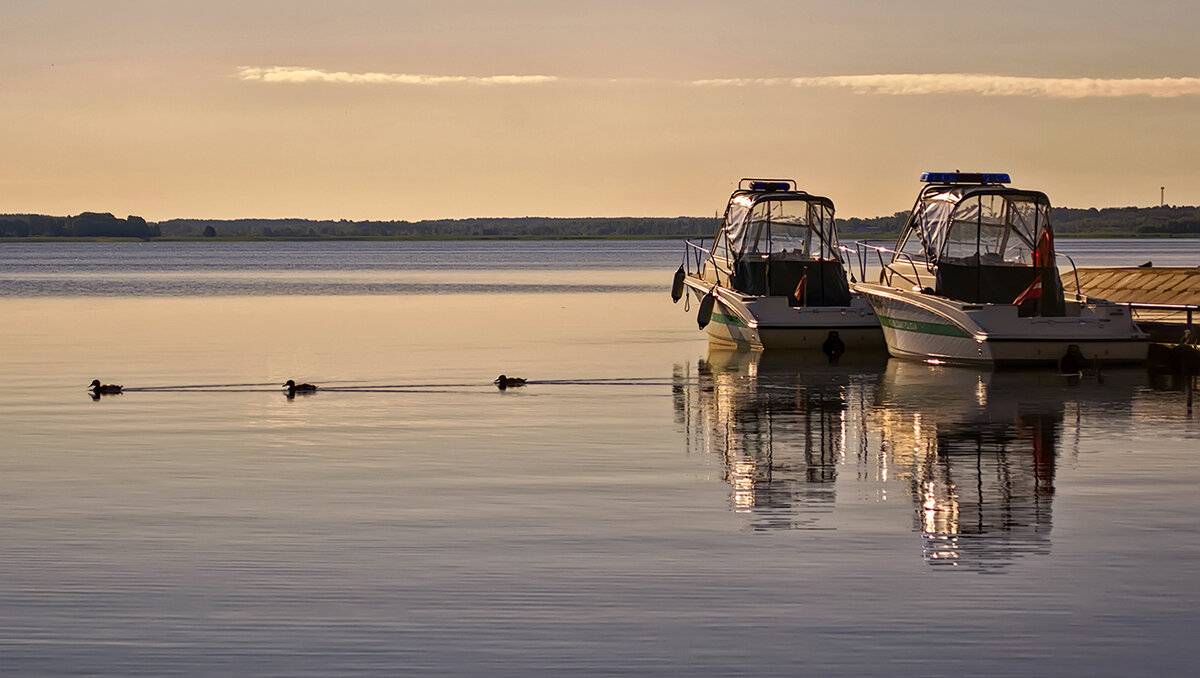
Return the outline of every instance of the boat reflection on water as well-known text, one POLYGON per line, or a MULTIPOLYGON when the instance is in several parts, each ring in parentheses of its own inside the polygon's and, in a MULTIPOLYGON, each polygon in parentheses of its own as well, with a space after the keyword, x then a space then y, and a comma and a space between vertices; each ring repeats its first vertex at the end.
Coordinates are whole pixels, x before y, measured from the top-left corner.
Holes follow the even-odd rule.
POLYGON ((1132 416, 1135 393, 1146 383, 1145 373, 1135 370, 1081 378, 1041 372, 991 372, 893 360, 831 365, 822 357, 711 350, 690 375, 677 369, 676 408, 689 451, 704 451, 720 459, 734 510, 749 515, 749 529, 836 529, 865 514, 859 509, 834 517, 837 505, 872 504, 891 522, 897 514, 882 507, 899 499, 912 508, 912 523, 895 523, 898 530, 914 529, 920 536, 922 553, 928 563, 985 570, 1003 567, 1020 557, 1049 553, 1056 471, 1063 446, 1077 450, 1080 430, 1093 415, 1111 427, 1132 416))
POLYGON ((887 360, 882 356, 832 365, 823 354, 726 350, 710 347, 707 358, 698 363, 695 374, 688 375, 678 368, 676 378, 681 384, 697 378, 698 388, 676 387, 676 409, 690 450, 709 452, 721 458, 726 482, 730 483, 732 509, 751 515, 751 529, 822 529, 821 516, 833 511, 838 470, 847 463, 849 428, 865 426, 862 415, 887 360))
POLYGON ((994 566, 1029 553, 1049 553, 1055 473, 1064 417, 1063 387, 1068 385, 1064 376, 1033 373, 982 372, 893 361, 888 367, 877 397, 875 415, 878 426, 880 448, 906 483, 915 506, 914 527, 921 532, 924 556, 931 563, 969 564, 981 567, 994 566))

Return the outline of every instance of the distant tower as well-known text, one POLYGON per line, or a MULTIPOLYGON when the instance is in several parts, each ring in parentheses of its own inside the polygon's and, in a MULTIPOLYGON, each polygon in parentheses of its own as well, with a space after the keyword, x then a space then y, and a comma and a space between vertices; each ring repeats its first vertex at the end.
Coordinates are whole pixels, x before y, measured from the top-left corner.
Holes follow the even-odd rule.
POLYGON ((1160 187, 1160 207, 1165 206, 1165 186, 1160 187))

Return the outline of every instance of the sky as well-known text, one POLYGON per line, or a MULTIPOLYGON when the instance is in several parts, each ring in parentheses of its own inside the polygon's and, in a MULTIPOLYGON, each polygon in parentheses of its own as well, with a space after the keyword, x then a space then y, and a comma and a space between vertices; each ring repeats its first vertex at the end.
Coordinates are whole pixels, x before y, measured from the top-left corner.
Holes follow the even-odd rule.
POLYGON ((910 208, 924 170, 1009 172, 1015 186, 1045 191, 1057 207, 1200 205, 1200 10, 1192 0, 1057 0, 947 3, 898 0, 603 0, 275 1, 11 0, 0 5, 0 213, 74 214, 94 210, 158 221, 174 218, 280 218, 402 220, 481 217, 706 216, 720 210, 741 177, 794 178, 803 189, 832 198, 840 217, 883 216, 910 208))

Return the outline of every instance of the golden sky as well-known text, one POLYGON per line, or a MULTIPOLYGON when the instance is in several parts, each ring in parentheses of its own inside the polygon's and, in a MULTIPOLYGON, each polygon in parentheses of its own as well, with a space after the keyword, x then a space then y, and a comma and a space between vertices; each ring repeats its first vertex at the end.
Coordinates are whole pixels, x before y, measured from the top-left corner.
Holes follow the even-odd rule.
POLYGON ((41 0, 0 4, 0 213, 71 214, 104 211, 150 219, 280 217, 409 220, 482 216, 708 216, 720 208, 742 176, 797 178, 802 188, 834 199, 840 217, 889 215, 909 208, 923 170, 1009 171, 1016 186, 1044 190, 1059 207, 1157 205, 1163 185, 1167 204, 1200 205, 1200 11, 1192 0, 1020 0, 998 3, 879 0, 615 0, 275 1, 41 0))

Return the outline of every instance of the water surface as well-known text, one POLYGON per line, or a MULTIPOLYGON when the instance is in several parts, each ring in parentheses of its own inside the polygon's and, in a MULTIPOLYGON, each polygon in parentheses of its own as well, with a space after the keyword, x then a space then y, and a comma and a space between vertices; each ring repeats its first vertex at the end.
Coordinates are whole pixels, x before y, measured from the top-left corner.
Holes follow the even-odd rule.
MULTIPOLYGON (((0 671, 7 675, 924 675, 1181 675, 1191 670, 1191 631, 1198 621, 1198 427, 1188 382, 1133 369, 1074 378, 1045 373, 991 373, 852 356, 836 367, 808 357, 710 350, 690 313, 669 302, 667 282, 682 253, 680 243, 200 243, 0 245, 0 370, 6 382, 0 401, 0 671), (129 392, 93 401, 83 390, 93 377, 125 384, 129 392), (288 377, 322 384, 318 394, 287 399, 279 386, 288 377), (500 392, 489 383, 500 372, 528 377, 528 387, 500 392)), ((1176 241, 1158 241, 1133 257, 1169 263, 1176 241)), ((1075 260, 1097 266, 1116 255, 1104 243, 1075 260)))

